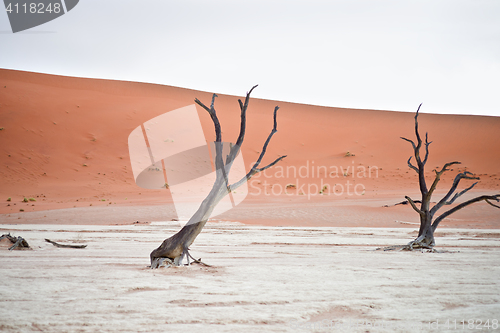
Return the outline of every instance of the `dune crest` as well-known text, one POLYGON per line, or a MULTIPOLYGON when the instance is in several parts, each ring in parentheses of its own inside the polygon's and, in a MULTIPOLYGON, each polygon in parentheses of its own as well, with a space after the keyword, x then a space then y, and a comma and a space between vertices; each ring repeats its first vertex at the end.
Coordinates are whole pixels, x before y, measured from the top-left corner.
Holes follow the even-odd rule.
MULTIPOLYGON (((132 130, 146 121, 171 110, 194 104, 194 98, 209 102, 211 93, 154 84, 68 77, 0 69, 0 175, 2 182, 0 193, 0 214, 19 214, 20 209, 30 212, 66 208, 168 205, 172 200, 169 190, 147 190, 139 188, 134 181, 128 154, 127 139, 132 130), (34 201, 23 202, 24 197, 34 201)), ((241 151, 248 165, 258 157, 263 142, 272 127, 273 106, 280 105, 278 131, 268 149, 267 159, 272 160, 281 155, 288 156, 283 162, 250 181, 248 196, 240 209, 228 215, 249 212, 242 220, 254 221, 258 219, 250 207, 266 202, 274 205, 287 204, 309 207, 327 205, 356 205, 363 200, 390 198, 387 202, 397 202, 407 194, 418 193, 416 174, 405 163, 413 151, 400 137, 413 135, 413 113, 321 107, 266 100, 251 99, 247 117, 247 137, 241 151)), ((424 100, 420 122, 422 132, 428 132, 431 145, 427 172, 432 176, 432 169, 450 161, 459 160, 464 168, 480 176, 481 180, 475 190, 489 193, 500 190, 500 117, 426 114, 424 100)), ((218 95, 217 110, 223 130, 223 140, 235 140, 238 134, 239 108, 236 96, 218 95)), ((197 106, 205 137, 214 138, 213 126, 207 113, 197 106)), ((447 190, 458 168, 442 178, 441 191, 447 190)), ((378 209, 383 205, 382 201, 370 205, 378 209)))

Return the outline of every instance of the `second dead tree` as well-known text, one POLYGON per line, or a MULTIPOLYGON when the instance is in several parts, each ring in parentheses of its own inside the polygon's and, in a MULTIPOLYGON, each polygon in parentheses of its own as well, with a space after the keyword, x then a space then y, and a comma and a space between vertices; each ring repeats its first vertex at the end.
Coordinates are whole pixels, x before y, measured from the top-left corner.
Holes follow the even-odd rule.
POLYGON ((420 103, 415 116, 415 127, 416 143, 409 139, 402 137, 402 139, 412 144, 414 155, 408 159, 408 166, 418 174, 419 184, 419 188, 422 196, 420 207, 417 207, 416 201, 408 196, 404 196, 412 207, 420 215, 420 225, 418 237, 407 245, 404 249, 409 250, 416 248, 427 248, 431 249, 435 246, 434 232, 442 220, 459 210, 469 205, 477 202, 484 201, 490 205, 500 209, 500 207, 491 201, 500 202, 500 194, 490 195, 482 195, 468 200, 448 210, 434 218, 439 209, 445 206, 452 205, 456 200, 475 186, 478 182, 459 192, 455 193, 461 180, 464 179, 479 180, 480 179, 470 172, 466 171, 457 174, 450 189, 444 197, 432 207, 430 206, 432 196, 442 175, 453 165, 462 164, 457 161, 446 163, 439 171, 434 169, 435 177, 430 188, 427 187, 425 176, 425 167, 429 154, 429 145, 433 142, 429 142, 427 132, 423 143, 419 133, 418 124, 418 118, 421 105, 420 103), (421 155, 421 150, 424 146, 425 152, 423 158, 421 155), (416 166, 412 164, 412 157, 415 157, 416 166))

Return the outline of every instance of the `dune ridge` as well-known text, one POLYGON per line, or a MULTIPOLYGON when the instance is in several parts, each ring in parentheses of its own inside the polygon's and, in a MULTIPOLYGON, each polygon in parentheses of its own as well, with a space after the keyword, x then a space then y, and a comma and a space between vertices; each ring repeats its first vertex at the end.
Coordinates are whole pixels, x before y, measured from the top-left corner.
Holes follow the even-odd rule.
MULTIPOLYGON (((0 212, 2 216, 0 222, 7 223, 20 216, 19 209, 34 212, 58 209, 111 206, 115 207, 171 205, 172 199, 168 190, 145 190, 135 185, 128 155, 127 138, 131 131, 144 122, 163 113, 192 104, 196 98, 209 103, 211 93, 154 84, 68 77, 11 70, 0 69, 0 175, 2 184, 0 192, 0 212), (22 202, 25 197, 37 201, 22 202)), ((257 99, 251 99, 247 117, 247 135, 242 150, 247 166, 256 159, 272 126, 272 113, 274 106, 279 105, 278 130, 269 147, 264 163, 282 155, 289 156, 274 168, 251 180, 248 196, 243 205, 228 213, 231 218, 247 210, 251 217, 242 216, 240 220, 254 221, 258 219, 250 207, 281 204, 324 207, 337 206, 363 206, 367 209, 378 209, 385 203, 402 201, 406 193, 418 197, 417 175, 405 164, 412 153, 411 146, 399 137, 413 138, 413 113, 388 111, 333 108, 257 99), (338 183, 345 190, 340 195, 331 189, 338 183), (329 187, 324 194, 318 194, 326 183, 329 187), (346 192, 350 184, 351 194, 346 192)), ((432 169, 450 161, 459 160, 463 164, 443 178, 439 193, 446 191, 457 171, 466 169, 482 177, 474 192, 498 192, 500 188, 500 117, 425 114, 425 102, 421 108, 420 126, 422 133, 428 132, 431 145, 427 173, 432 177, 432 169)), ((235 141, 239 128, 238 96, 218 95, 216 107, 222 126, 224 140, 235 141)), ((205 136, 209 140, 214 140, 214 131, 209 115, 197 106, 205 136)), ((498 212, 487 213, 490 228, 498 218, 498 212)), ((130 216, 102 221, 121 223, 130 222, 130 216)), ((405 210, 403 217, 412 216, 413 212, 405 210)), ((482 210, 469 215, 484 214, 482 210)), ((284 213, 283 220, 291 218, 284 213)))

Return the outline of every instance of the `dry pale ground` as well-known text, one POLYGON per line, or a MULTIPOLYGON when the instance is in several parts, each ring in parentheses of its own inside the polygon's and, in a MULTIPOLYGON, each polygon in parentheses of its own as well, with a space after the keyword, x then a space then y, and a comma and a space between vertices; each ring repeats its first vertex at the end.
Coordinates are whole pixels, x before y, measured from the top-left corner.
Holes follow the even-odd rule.
POLYGON ((374 251, 377 247, 405 243, 416 235, 415 228, 268 227, 226 222, 209 222, 191 249, 194 256, 200 257, 213 267, 194 266, 154 270, 148 269, 148 254, 167 236, 179 229, 179 222, 156 222, 149 224, 107 226, 95 225, 1 225, 1 233, 9 232, 26 238, 34 250, 8 251, 2 241, 0 276, 0 330, 6 332, 314 332, 457 332, 492 330, 492 321, 500 319, 500 232, 496 230, 480 230, 444 228, 437 236, 438 246, 446 253, 396 252, 374 251), (89 244, 86 249, 63 249, 44 242, 44 237, 63 243, 89 244), (476 320, 471 330, 467 320, 476 320), (489 330, 483 325, 488 319, 490 326, 489 330), (467 321, 462 329, 462 319, 467 321))

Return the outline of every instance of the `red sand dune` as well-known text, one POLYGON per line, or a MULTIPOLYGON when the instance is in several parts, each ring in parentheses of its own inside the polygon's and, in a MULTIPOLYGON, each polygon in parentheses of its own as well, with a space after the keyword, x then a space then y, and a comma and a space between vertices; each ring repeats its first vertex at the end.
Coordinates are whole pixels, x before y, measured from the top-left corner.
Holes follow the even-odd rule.
MULTIPOLYGON (((1 179, 0 212, 0 221, 12 223, 11 217, 28 223, 18 214, 21 208, 28 212, 62 208, 112 206, 121 207, 158 205, 172 202, 169 190, 144 190, 135 185, 128 154, 127 138, 132 130, 147 120, 166 112, 192 104, 195 97, 209 104, 211 93, 151 84, 67 77, 0 69, 0 175, 1 179), (22 203, 24 197, 37 199, 32 202, 22 203)), ((275 105, 279 105, 278 130, 269 147, 264 163, 268 163, 281 155, 289 155, 278 166, 251 180, 248 196, 243 205, 226 214, 228 218, 251 222, 266 221, 273 224, 296 223, 293 216, 285 214, 292 208, 316 210, 310 219, 311 225, 325 225, 329 223, 325 212, 345 211, 342 216, 343 223, 352 215, 359 225, 372 225, 385 218, 382 204, 402 201, 407 193, 418 199, 417 175, 405 164, 412 153, 411 145, 399 137, 414 138, 414 113, 334 108, 252 99, 247 116, 247 133, 242 152, 247 165, 258 157, 261 147, 272 127, 272 113, 275 105), (318 193, 323 184, 340 184, 345 189, 343 195, 333 194, 329 188, 322 196, 318 193), (261 216, 255 212, 264 207, 276 211, 284 210, 280 217, 261 216), (300 189, 288 189, 285 195, 285 186, 292 183, 298 185, 300 189), (359 170, 373 170, 371 174, 358 174, 359 170), (352 195, 356 184, 359 195, 352 195), (347 177, 341 173, 347 169, 347 177), (350 185, 351 195, 346 191, 350 185)), ((427 171, 432 178, 432 169, 450 161, 461 161, 462 165, 482 178, 473 193, 500 193, 500 117, 425 114, 425 103, 420 118, 421 133, 429 132, 430 154, 427 171)), ((239 128, 239 108, 236 96, 218 95, 216 107, 222 126, 224 141, 235 141, 239 128)), ((500 220, 500 213, 481 202, 468 213, 459 213, 466 221, 486 220, 486 226, 495 227, 500 220)), ((214 138, 213 125, 207 113, 197 106, 206 138, 214 138)), ((410 207, 394 207, 390 212, 417 221, 410 207)), ((442 179, 439 193, 446 191, 459 167, 442 179)), ((124 214, 117 218, 103 219, 108 222, 129 223, 137 217, 124 214)), ((154 214, 145 214, 143 219, 156 218, 154 214)), ((464 180, 462 188, 472 183, 464 180)), ((303 219, 298 212, 294 218, 303 219)))

